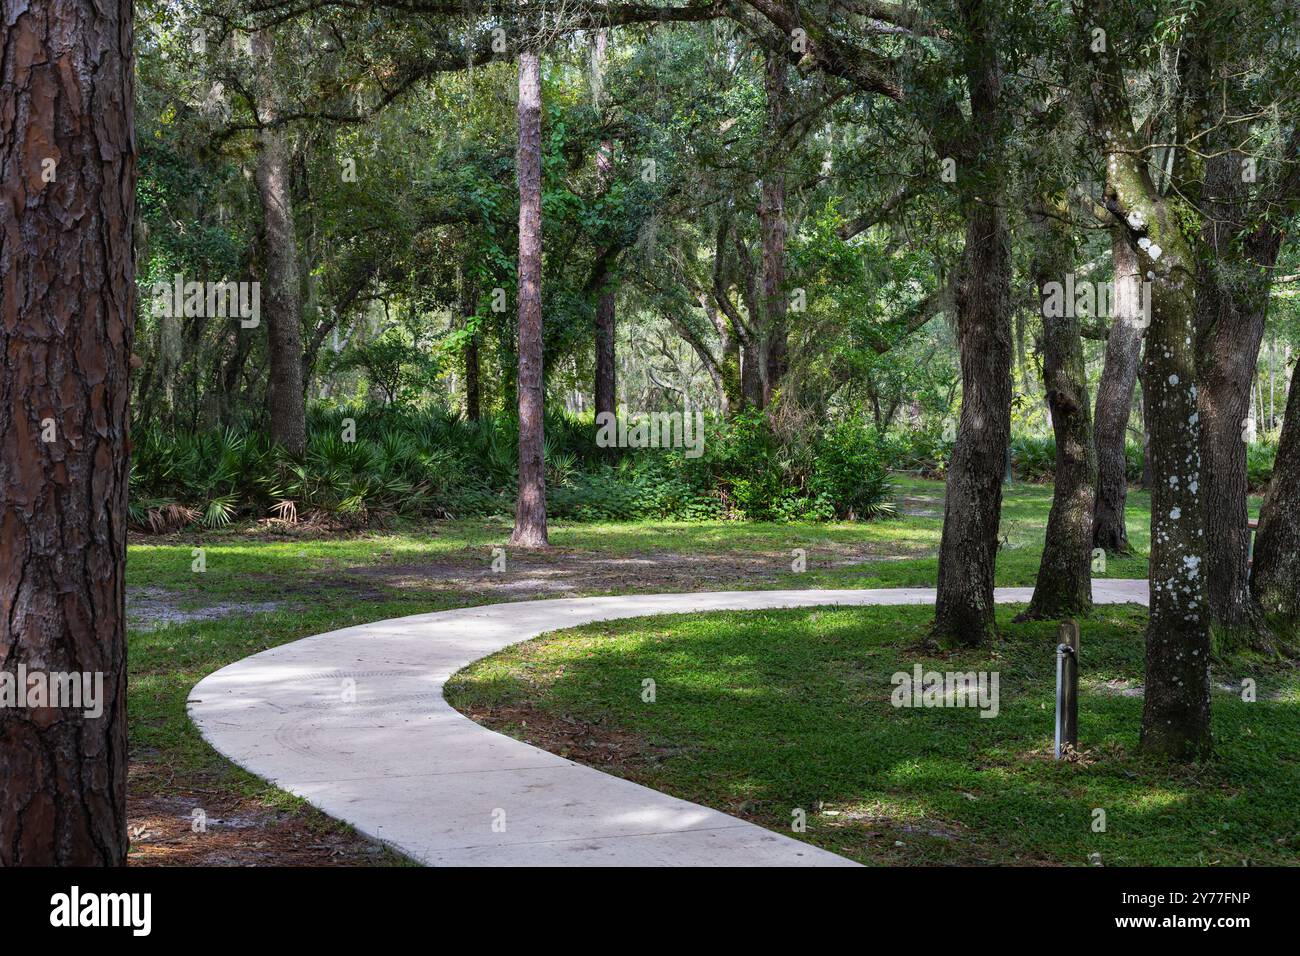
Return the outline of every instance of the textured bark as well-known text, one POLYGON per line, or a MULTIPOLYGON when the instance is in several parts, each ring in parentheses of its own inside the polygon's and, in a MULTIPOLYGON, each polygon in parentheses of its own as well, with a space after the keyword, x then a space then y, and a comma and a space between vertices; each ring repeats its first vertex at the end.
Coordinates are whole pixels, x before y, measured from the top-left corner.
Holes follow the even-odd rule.
MULTIPOLYGON (((1185 759, 1210 750, 1210 625, 1205 582, 1205 547, 1201 499, 1200 430, 1195 394, 1195 261, 1181 225, 1193 212, 1160 194, 1150 179, 1133 126, 1122 69, 1123 57, 1113 50, 1108 54, 1088 53, 1094 74, 1092 108, 1107 168, 1106 206, 1124 226, 1137 251, 1139 271, 1151 282, 1151 318, 1141 375, 1149 429, 1152 476, 1151 509, 1150 598, 1146 646, 1146 672, 1141 741, 1143 751, 1185 759)), ((1091 33, 1091 21, 1081 25, 1091 33)))
POLYGON ((763 376, 761 372, 761 351, 757 343, 752 341, 744 341, 740 347, 741 408, 761 409, 764 407, 763 396, 763 376))
POLYGON ((1108 336, 1103 369, 1096 399, 1095 430, 1098 476, 1092 534, 1093 546, 1114 553, 1129 553, 1131 549, 1127 536, 1125 513, 1127 486, 1126 442, 1146 323, 1141 307, 1141 280, 1135 252, 1122 228, 1112 229, 1112 255, 1114 270, 1113 316, 1108 336))
POLYGON ((758 213, 762 252, 762 313, 760 331, 761 352, 758 369, 761 381, 761 403, 764 408, 771 403, 785 376, 788 366, 787 302, 785 280, 787 227, 785 207, 786 180, 780 134, 785 124, 785 102, 787 95, 787 59, 783 54, 768 51, 765 64, 766 124, 771 152, 762 181, 758 213))
MULTIPOLYGON (((476 330, 470 336, 466 345, 464 363, 466 398, 465 414, 468 421, 478 421, 481 413, 479 334, 476 330)), ((462 312, 467 321, 471 321, 476 313, 475 291, 468 263, 462 263, 460 278, 460 295, 462 312)))
POLYGON ((961 11, 971 33, 967 58, 974 143, 958 181, 964 183, 965 244, 956 289, 957 330, 962 378, 962 404, 957 435, 946 481, 944 521, 939 558, 934 635, 941 641, 974 646, 996 635, 993 594, 1003 480, 1010 430, 1012 339, 1010 296, 1011 270, 1010 238, 1002 206, 1002 175, 997 163, 1001 145, 996 130, 1001 126, 1000 70, 990 8, 978 0, 968 0, 961 11))
MULTIPOLYGON (((595 354, 594 391, 595 413, 616 413, 616 294, 614 279, 607 264, 611 258, 606 254, 599 257, 605 265, 594 285, 598 295, 595 312, 595 354)), ((592 94, 598 109, 601 105, 608 30, 598 30, 594 39, 592 62, 592 94)), ((596 168, 598 186, 602 194, 608 191, 613 179, 613 143, 604 140, 597 149, 596 168)))
POLYGON ((601 293, 597 304, 595 323, 595 409, 597 413, 615 411, 616 384, 615 379, 616 355, 616 308, 615 293, 612 288, 601 293))
MULTIPOLYGON (((302 360, 301 297, 297 244, 292 203, 289 152, 283 128, 264 125, 258 136, 259 150, 255 175, 262 215, 263 260, 265 271, 261 316, 266 321, 270 362, 267 399, 272 439, 294 455, 304 454, 306 442, 306 416, 302 360)), ((253 37, 253 51, 259 65, 262 102, 259 111, 259 123, 272 124, 277 118, 277 86, 272 67, 271 38, 260 32, 253 37)))
POLYGON ((1293 375, 1271 481, 1261 511, 1255 546, 1251 585, 1253 595, 1266 613, 1293 621, 1300 620, 1300 522, 1296 519, 1300 512, 1300 374, 1293 375))
POLYGON ((0 865, 124 865, 127 854, 124 585, 128 459, 129 368, 135 309, 133 234, 136 157, 133 126, 132 4, 48 0, 36 5, 6 3, 0 82, 0 169, 4 170, 0 214, 0 665, 4 671, 99 673, 103 682, 103 715, 88 718, 80 707, 0 707, 0 865), (54 424, 53 441, 43 441, 47 418, 54 424))
MULTIPOLYGON (((1079 319, 1071 308, 1057 309, 1042 308, 1043 340, 1042 354, 1044 386, 1056 440, 1055 482, 1042 556, 1031 603, 1022 616, 1026 619, 1080 616, 1091 612, 1091 549, 1097 469, 1079 319)), ((1073 262, 1073 243, 1061 219, 1039 216, 1035 224, 1038 244, 1032 268, 1042 304, 1049 302, 1045 286, 1050 282, 1062 283, 1073 262)))
POLYGON ((519 54, 519 71, 517 176, 519 192, 518 335, 519 484, 515 523, 509 543, 516 546, 536 548, 548 546, 545 494, 543 362, 541 299, 542 240, 541 201, 541 98, 539 58, 537 52, 525 50, 519 54))
POLYGON ((1202 202, 1208 214, 1202 233, 1204 248, 1197 276, 1198 378, 1197 398, 1200 415, 1207 567, 1207 596, 1219 649, 1270 645, 1261 609, 1250 593, 1247 458, 1247 424, 1251 416, 1251 390, 1264 331, 1269 293, 1268 270, 1274 264, 1279 243, 1258 251, 1238 241, 1245 190, 1240 178, 1241 155, 1227 150, 1207 160, 1202 202), (1260 252, 1270 259, 1264 263, 1250 262, 1242 253, 1260 252))
POLYGON ((997 206, 980 205, 970 215, 956 292, 957 321, 962 377, 962 403, 957 436, 946 479, 944 524, 940 548, 934 633, 940 640, 975 646, 996 635, 993 593, 1004 470, 1010 432, 1012 337, 1010 317, 1010 239, 1003 215, 997 206))

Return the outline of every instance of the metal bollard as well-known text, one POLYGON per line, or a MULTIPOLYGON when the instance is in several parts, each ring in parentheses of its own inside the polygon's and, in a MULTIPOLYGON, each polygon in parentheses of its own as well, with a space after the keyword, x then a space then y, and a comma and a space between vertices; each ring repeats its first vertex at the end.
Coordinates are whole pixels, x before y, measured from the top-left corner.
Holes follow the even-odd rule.
POLYGON ((1063 744, 1073 749, 1077 748, 1078 706, 1078 668, 1079 626, 1076 620, 1061 622, 1057 650, 1056 717, 1055 726, 1055 759, 1061 759, 1063 744))

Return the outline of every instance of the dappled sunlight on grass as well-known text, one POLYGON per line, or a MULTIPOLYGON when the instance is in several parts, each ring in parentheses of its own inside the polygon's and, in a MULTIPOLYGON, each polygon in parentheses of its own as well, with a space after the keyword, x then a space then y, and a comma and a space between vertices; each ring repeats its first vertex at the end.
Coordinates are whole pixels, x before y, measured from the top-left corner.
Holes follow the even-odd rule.
MULTIPOLYGON (((1135 755, 1142 700, 1106 692, 1086 693, 1081 702, 1081 763, 1051 760, 1054 623, 1012 624, 1013 607, 998 611, 1004 639, 992 648, 945 655, 921 650, 931 610, 921 607, 798 610, 663 617, 591 625, 510 648, 454 677, 448 699, 491 723, 490 708, 552 716, 577 725, 583 738, 638 738, 664 753, 653 761, 600 755, 594 765, 678 795, 735 812, 787 833, 796 808, 808 811, 807 840, 869 862, 1051 862, 1085 866, 1093 852, 1112 863, 1293 862, 1300 860, 1300 829, 1291 810, 1300 779, 1292 742, 1300 737, 1300 709, 1288 704, 1216 698, 1215 727, 1221 741, 1219 758, 1189 770, 1147 761, 1135 755), (891 674, 917 665, 936 670, 997 670, 1001 677, 1000 715, 989 720, 972 708, 893 708, 891 674), (641 680, 656 681, 655 703, 641 700, 641 680), (1106 832, 1093 831, 1094 808, 1107 814, 1106 832)), ((1140 684, 1145 614, 1139 607, 1111 607, 1083 625, 1084 660, 1116 678, 1140 684)), ((1261 687, 1289 686, 1293 675, 1261 672, 1261 687)), ((528 738, 528 728, 505 721, 498 727, 528 738)))

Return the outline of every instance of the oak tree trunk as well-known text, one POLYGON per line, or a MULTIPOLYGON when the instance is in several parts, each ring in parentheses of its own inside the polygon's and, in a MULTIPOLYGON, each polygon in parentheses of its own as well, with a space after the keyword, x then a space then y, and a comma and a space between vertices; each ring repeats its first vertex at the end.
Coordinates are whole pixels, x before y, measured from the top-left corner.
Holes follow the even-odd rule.
POLYGON ((1127 486, 1126 441, 1147 319, 1141 308, 1142 279, 1138 271, 1136 255, 1122 227, 1112 229, 1112 255, 1114 271, 1111 326, 1108 335, 1102 375, 1099 381, 1095 407, 1095 434, 1098 474, 1092 534, 1093 547, 1114 553, 1129 553, 1131 549, 1127 536, 1125 513, 1127 486))
POLYGON ((292 203, 289 152, 284 129, 275 125, 279 111, 276 104, 278 85, 273 73, 271 39, 261 31, 253 37, 253 50, 259 64, 261 89, 259 149, 255 175, 262 215, 263 261, 266 275, 261 316, 266 321, 270 364, 267 399, 272 439, 296 457, 304 454, 306 443, 306 417, 302 362, 301 299, 297 244, 292 203))
POLYGON ((1252 594, 1266 613, 1292 622, 1300 619, 1300 473, 1300 373, 1292 378, 1271 480, 1260 514, 1260 521, 1255 544, 1251 582, 1252 594))
POLYGON ((1003 208, 1003 177, 998 158, 1001 153, 1000 69, 990 4, 969 0, 961 10, 971 32, 966 71, 970 92, 973 147, 966 150, 959 164, 958 181, 963 191, 963 210, 966 220, 965 242, 956 288, 957 331, 962 379, 962 402, 958 430, 946 481, 944 521, 939 557, 934 636, 944 642, 975 646, 996 635, 994 584, 1003 481, 1010 431, 1012 343, 1010 238, 1003 208))
POLYGON ((0 708, 0 865, 123 866, 127 855, 124 571, 126 554, 129 370, 136 304, 133 239, 136 156, 133 125, 132 4, 47 0, 39 5, 7 4, 0 71, 0 166, 4 171, 0 219, 0 663, 13 680, 20 665, 30 675, 82 674, 103 679, 100 715, 50 699, 0 708))
POLYGON ((1003 481, 1010 431, 1012 336, 1010 313, 1010 241, 1002 210, 992 204, 975 206, 969 215, 965 245, 956 291, 957 320, 962 380, 962 404, 956 440, 946 479, 944 522, 940 548, 934 635, 948 642, 975 646, 996 635, 993 595, 1003 481))
POLYGON ((1091 579, 1092 531, 1097 473, 1080 324, 1073 310, 1058 299, 1053 306, 1047 283, 1063 283, 1073 262, 1073 244, 1060 219, 1038 215, 1036 224, 1039 245, 1032 265, 1040 298, 1043 332, 1043 380, 1056 442, 1055 481, 1044 546, 1032 599, 1022 619, 1057 618, 1086 615, 1092 608, 1091 579))
POLYGON ((1250 593, 1249 556, 1247 449, 1251 418, 1251 389, 1265 326, 1269 288, 1265 274, 1241 256, 1239 215, 1246 194, 1240 177, 1241 155, 1227 150, 1207 160, 1202 202, 1210 213, 1201 233, 1207 254, 1202 255, 1197 277, 1198 377, 1197 399, 1200 416, 1207 568, 1207 595, 1219 649, 1230 650, 1246 646, 1271 647, 1261 609, 1250 593))
POLYGON ((524 50, 519 55, 518 135, 517 170, 519 194, 518 339, 519 484, 515 523, 510 542, 514 546, 536 548, 548 546, 545 491, 544 442, 543 350, 541 300, 542 238, 541 203, 541 98, 539 57, 536 51, 524 50))
MULTIPOLYGON (((1151 506, 1150 588, 1141 746, 1144 751, 1182 759, 1202 755, 1211 748, 1209 658, 1211 649, 1201 491, 1200 426, 1196 403, 1196 310, 1194 293, 1196 264, 1183 228, 1195 212, 1180 199, 1163 196, 1152 182, 1132 119, 1123 67, 1124 57, 1113 49, 1087 51, 1091 73, 1092 114, 1107 173, 1105 204, 1125 230, 1137 253, 1139 273, 1150 283, 1151 316, 1141 374, 1150 440, 1151 506)), ((1096 3, 1083 14, 1082 28, 1091 36, 1096 17, 1106 15, 1105 3, 1096 3)), ((1122 36, 1121 30, 1110 30, 1111 38, 1122 36)))

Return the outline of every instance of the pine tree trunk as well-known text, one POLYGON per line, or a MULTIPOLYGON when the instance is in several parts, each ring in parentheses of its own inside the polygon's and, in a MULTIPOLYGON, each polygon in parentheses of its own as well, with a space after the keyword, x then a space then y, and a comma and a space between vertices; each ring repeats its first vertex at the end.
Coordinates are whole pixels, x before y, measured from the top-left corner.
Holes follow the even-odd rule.
POLYGON ((0 708, 0 866, 118 866, 126 863, 126 674, 124 592, 129 439, 129 369, 136 304, 133 233, 136 156, 133 125, 132 4, 48 0, 38 5, 8 5, 0 79, 4 88, 0 113, 0 165, 5 171, 0 216, 0 545, 0 665, 6 673, 100 675, 102 714, 89 716, 83 707, 25 706, 0 708))
POLYGON ((1112 255, 1114 266, 1113 315, 1107 341, 1103 370, 1097 392, 1095 438, 1098 469, 1097 489, 1092 534, 1093 546, 1114 553, 1129 553, 1131 549, 1127 536, 1125 513, 1127 486, 1126 441, 1147 319, 1141 309, 1141 281, 1135 253, 1122 229, 1117 227, 1112 232, 1112 255))
POLYGON ((1091 610, 1091 550, 1097 473, 1080 324, 1072 308, 1049 308, 1048 282, 1063 283, 1073 263, 1073 243, 1061 220, 1040 215, 1035 223, 1038 242, 1033 268, 1040 297, 1043 331, 1043 380, 1056 442, 1054 491, 1033 598, 1022 619, 1060 618, 1087 615, 1091 610))
MULTIPOLYGON (((481 413, 479 333, 475 330, 470 336, 465 348, 464 367, 466 395, 465 402, 466 421, 478 421, 481 413)), ((474 317, 476 310, 475 291, 468 263, 462 263, 460 278, 460 295, 462 312, 468 322, 474 317)))
POLYGON ((597 304, 595 326, 596 351, 595 374, 595 410, 598 414, 604 412, 614 413, 616 409, 615 397, 616 391, 615 373, 616 361, 616 309, 615 292, 611 288, 601 294, 597 304))
MULTIPOLYGON (((261 314, 267 325, 270 370, 267 397, 272 439, 296 457, 304 454, 306 443, 306 414, 302 364, 301 299, 297 245, 292 204, 289 153, 284 129, 265 125, 259 133, 259 151, 255 176, 261 206, 263 233, 263 257, 266 276, 261 314)), ((270 37, 260 32, 253 37, 254 54, 259 62, 261 91, 260 123, 269 124, 277 119, 276 93, 278 86, 274 77, 270 37)))
MULTIPOLYGON (((595 284, 599 296, 595 312, 595 352, 594 391, 595 413, 616 413, 616 292, 613 279, 608 270, 603 270, 595 284)), ((596 32, 592 60, 592 93, 597 109, 601 108, 608 31, 603 29, 596 32)), ((596 169, 598 186, 602 195, 609 190, 613 179, 613 143, 604 140, 599 146, 596 157, 596 169)))
POLYGON ((548 546, 545 491, 544 438, 543 354, 541 298, 542 236, 541 205, 541 96, 539 55, 526 49, 519 54, 519 73, 517 174, 519 195, 518 333, 519 488, 514 529, 509 542, 515 546, 535 548, 548 546))
POLYGON ((759 335, 761 346, 760 371, 763 408, 771 403, 784 378, 788 365, 787 303, 785 281, 787 223, 785 212, 785 177, 781 139, 787 91, 787 61, 784 55, 769 52, 766 57, 765 78, 767 133, 773 152, 768 158, 768 167, 763 175, 758 213, 761 234, 763 315, 759 335))

